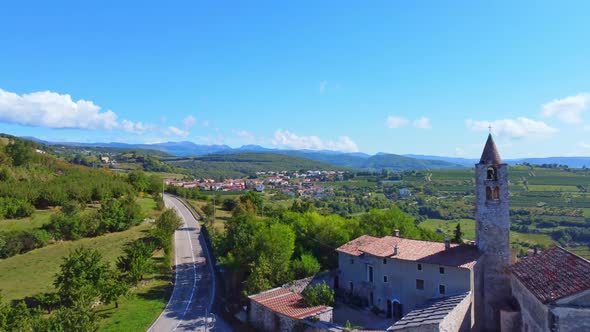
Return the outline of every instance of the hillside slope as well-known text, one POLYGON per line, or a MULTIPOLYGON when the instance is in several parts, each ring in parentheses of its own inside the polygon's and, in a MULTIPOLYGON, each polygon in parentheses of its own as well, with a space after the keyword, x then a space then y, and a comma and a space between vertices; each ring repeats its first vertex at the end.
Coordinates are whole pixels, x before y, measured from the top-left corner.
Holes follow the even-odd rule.
POLYGON ((184 158, 166 159, 166 163, 188 170, 196 177, 241 177, 253 175, 257 172, 264 171, 287 171, 310 170, 348 170, 348 169, 313 160, 291 156, 268 153, 236 153, 232 154, 209 155, 200 157, 184 158))

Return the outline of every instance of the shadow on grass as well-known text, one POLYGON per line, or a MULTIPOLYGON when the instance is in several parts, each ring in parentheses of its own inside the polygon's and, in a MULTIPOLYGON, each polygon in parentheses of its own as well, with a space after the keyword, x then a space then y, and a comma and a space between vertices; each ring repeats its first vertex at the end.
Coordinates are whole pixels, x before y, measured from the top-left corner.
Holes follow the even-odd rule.
POLYGON ((172 283, 166 284, 150 288, 148 291, 135 294, 138 297, 148 301, 157 300, 162 300, 166 303, 170 297, 171 293, 172 293, 173 287, 172 283))

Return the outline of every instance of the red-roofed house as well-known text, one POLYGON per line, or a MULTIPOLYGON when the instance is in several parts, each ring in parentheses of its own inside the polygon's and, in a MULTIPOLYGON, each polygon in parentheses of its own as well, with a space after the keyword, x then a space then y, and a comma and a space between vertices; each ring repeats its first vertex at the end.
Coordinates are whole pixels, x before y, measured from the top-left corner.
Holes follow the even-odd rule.
POLYGON ((326 306, 319 306, 307 307, 303 302, 303 298, 299 293, 283 287, 279 287, 250 296, 250 307, 248 311, 248 320, 250 324, 260 331, 274 332, 275 331, 294 331, 301 320, 332 322, 332 307, 326 306))
POLYGON ((339 274, 337 283, 341 293, 364 298, 369 306, 377 306, 393 321, 399 319, 404 315, 432 299, 471 292, 473 285, 473 268, 481 254, 475 245, 464 245, 408 239, 397 236, 376 237, 364 235, 336 249, 339 259, 339 274))
POLYGON ((510 267, 512 292, 514 297, 520 305, 522 331, 590 331, 590 262, 558 246, 556 246, 537 254, 523 259, 510 267))

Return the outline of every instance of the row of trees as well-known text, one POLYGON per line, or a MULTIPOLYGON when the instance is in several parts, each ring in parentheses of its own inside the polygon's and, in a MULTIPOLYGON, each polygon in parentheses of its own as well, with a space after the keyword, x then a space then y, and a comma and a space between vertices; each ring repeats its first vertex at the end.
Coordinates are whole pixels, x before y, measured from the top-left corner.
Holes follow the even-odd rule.
POLYGON ((122 231, 139 224, 144 217, 140 207, 137 203, 134 196, 126 196, 118 199, 112 198, 107 200, 97 209, 87 209, 84 205, 74 201, 67 202, 61 207, 60 211, 52 215, 49 222, 40 229, 10 231, 0 232, 0 258, 5 258, 24 253, 34 249, 43 247, 53 240, 75 240, 86 237, 95 237, 110 232, 122 231))
POLYGON ((74 201, 68 202, 62 206, 61 211, 51 216, 50 222, 43 227, 51 233, 56 240, 76 240, 85 237, 92 237, 101 235, 106 233, 123 231, 140 223, 143 218, 141 208, 137 203, 134 196, 127 196, 117 199, 111 198, 103 202, 98 210, 87 210, 84 205, 81 205, 74 201))

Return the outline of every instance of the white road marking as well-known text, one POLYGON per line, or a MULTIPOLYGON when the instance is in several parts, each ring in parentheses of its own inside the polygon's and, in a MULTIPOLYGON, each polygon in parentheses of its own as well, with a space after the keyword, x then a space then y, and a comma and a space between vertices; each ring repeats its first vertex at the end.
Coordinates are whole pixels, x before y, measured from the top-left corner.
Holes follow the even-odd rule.
POLYGON ((194 279, 190 297, 181 319, 173 330, 175 332, 179 325, 183 322, 187 312, 192 302, 192 300, 196 291, 197 279, 196 264, 194 255, 194 251, 192 243, 191 234, 189 229, 188 222, 178 207, 175 207, 181 216, 184 221, 185 226, 187 229, 188 238, 191 252, 191 256, 193 269, 194 279))

